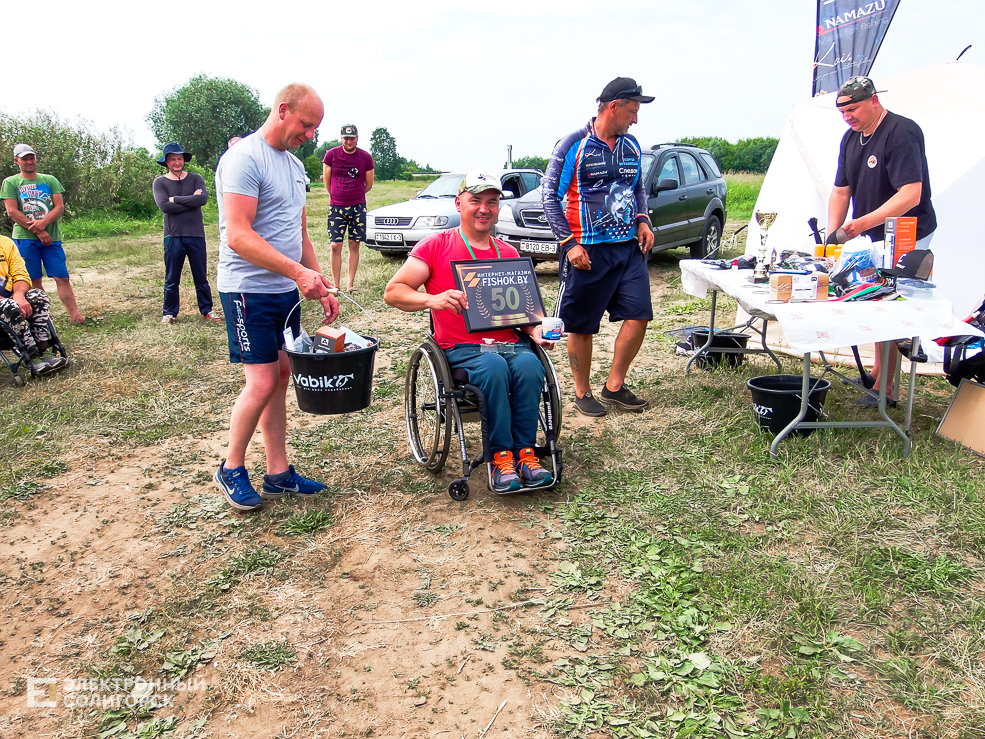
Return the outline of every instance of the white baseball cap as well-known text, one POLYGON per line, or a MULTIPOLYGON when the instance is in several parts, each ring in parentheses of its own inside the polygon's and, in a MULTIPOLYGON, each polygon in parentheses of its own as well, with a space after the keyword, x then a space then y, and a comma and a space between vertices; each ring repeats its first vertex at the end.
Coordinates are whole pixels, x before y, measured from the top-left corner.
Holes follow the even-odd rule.
POLYGON ((34 150, 30 145, 24 144, 16 144, 13 150, 13 154, 15 158, 23 157, 29 154, 37 154, 34 150))

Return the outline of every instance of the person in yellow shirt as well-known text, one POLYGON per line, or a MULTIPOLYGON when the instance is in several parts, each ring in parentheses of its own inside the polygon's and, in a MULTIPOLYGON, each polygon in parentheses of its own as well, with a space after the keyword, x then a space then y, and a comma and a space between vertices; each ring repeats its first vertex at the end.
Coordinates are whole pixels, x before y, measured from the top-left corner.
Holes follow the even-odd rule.
POLYGON ((26 265, 13 240, 0 235, 0 321, 13 332, 24 346, 32 372, 37 375, 45 375, 67 366, 67 359, 48 351, 51 338, 49 327, 49 315, 50 303, 47 294, 41 289, 31 287, 31 281, 26 265))

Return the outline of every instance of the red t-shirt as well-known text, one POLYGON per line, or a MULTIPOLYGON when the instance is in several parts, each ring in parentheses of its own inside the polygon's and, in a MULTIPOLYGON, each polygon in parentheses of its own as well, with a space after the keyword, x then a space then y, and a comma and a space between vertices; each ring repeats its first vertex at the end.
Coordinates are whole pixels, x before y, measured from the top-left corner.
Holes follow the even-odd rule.
MULTIPOLYGON (((450 262, 473 259, 458 228, 442 231, 426 238, 417 244, 410 253, 411 257, 419 258, 430 267, 430 276, 424 284, 426 293, 436 295, 450 289, 457 289, 450 262)), ((467 332, 464 317, 449 310, 432 311, 436 342, 445 350, 457 344, 482 344, 484 337, 498 342, 511 343, 519 340, 512 328, 471 334, 467 332)), ((496 239, 501 257, 519 257, 519 253, 506 242, 496 239)), ((482 250, 473 245, 476 259, 497 259, 496 248, 482 250)))
POLYGON ((373 157, 367 152, 358 148, 351 154, 347 153, 341 145, 327 151, 323 159, 323 163, 331 168, 330 191, 330 201, 332 205, 341 206, 350 206, 366 203, 366 192, 365 181, 367 172, 374 169, 373 157))

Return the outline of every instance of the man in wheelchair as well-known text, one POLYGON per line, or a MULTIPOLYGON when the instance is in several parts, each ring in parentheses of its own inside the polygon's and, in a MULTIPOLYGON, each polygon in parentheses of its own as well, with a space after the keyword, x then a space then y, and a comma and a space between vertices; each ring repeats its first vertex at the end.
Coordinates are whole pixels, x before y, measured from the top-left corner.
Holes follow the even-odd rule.
MULTIPOLYGON (((489 465, 494 492, 502 494, 527 488, 548 486, 554 481, 550 472, 542 467, 534 452, 545 369, 539 359, 512 329, 468 334, 462 313, 466 306, 466 295, 456 289, 450 262, 457 260, 519 257, 518 252, 508 244, 492 237, 491 232, 497 221, 502 190, 499 177, 486 170, 472 170, 464 176, 455 202, 461 217, 461 227, 439 232, 419 242, 386 287, 384 299, 388 304, 408 312, 430 309, 434 325, 435 340, 444 351, 450 367, 466 369, 470 384, 479 388, 485 397, 488 411, 489 443, 493 460, 489 465)), ((523 328, 533 342, 550 347, 552 343, 543 341, 540 326, 523 328)))
POLYGON ((26 265, 15 244, 10 238, 0 236, 0 320, 13 336, 17 352, 25 355, 34 375, 46 375, 67 365, 67 360, 63 357, 48 351, 52 337, 49 330, 49 298, 42 289, 32 289, 32 283, 26 265))

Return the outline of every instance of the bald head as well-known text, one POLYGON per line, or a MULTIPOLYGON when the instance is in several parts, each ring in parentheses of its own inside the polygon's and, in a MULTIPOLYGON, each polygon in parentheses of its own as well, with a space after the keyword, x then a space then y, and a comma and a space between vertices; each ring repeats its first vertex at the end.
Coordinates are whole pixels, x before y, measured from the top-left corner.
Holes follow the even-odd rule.
POLYGON ((262 132, 265 139, 271 146, 281 151, 298 148, 307 141, 312 139, 324 116, 324 108, 321 98, 312 87, 301 83, 293 83, 278 91, 267 120, 262 127, 262 132))
POLYGON ((301 83, 292 83, 283 88, 276 94, 273 108, 276 109, 280 103, 286 103, 290 112, 296 112, 297 106, 309 98, 317 99, 320 104, 321 99, 313 88, 308 85, 301 83))

